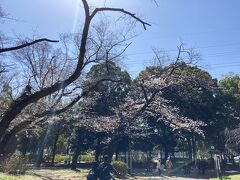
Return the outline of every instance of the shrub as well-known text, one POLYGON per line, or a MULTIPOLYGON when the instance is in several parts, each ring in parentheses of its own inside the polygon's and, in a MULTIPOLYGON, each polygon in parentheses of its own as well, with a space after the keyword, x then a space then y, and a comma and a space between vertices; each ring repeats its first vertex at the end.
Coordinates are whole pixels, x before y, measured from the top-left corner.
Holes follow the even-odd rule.
POLYGON ((62 163, 68 160, 69 159, 69 155, 65 155, 57 154, 56 153, 54 161, 58 163, 62 163))
POLYGON ((17 154, 13 154, 13 155, 5 160, 2 165, 2 169, 0 169, 4 172, 11 174, 24 174, 26 172, 27 168, 27 159, 21 155, 17 154))
POLYGON ((124 176, 128 173, 128 168, 127 164, 121 161, 113 161, 112 164, 114 168, 124 176))
POLYGON ((137 168, 147 168, 148 164, 148 160, 146 155, 144 154, 142 155, 138 154, 134 154, 133 157, 133 166, 137 168))
POLYGON ((91 162, 95 161, 95 158, 93 154, 89 153, 83 153, 82 155, 81 153, 80 160, 86 162, 91 162))
POLYGON ((137 154, 133 156, 133 161, 136 163, 147 163, 147 157, 148 156, 144 155, 141 156, 137 154))

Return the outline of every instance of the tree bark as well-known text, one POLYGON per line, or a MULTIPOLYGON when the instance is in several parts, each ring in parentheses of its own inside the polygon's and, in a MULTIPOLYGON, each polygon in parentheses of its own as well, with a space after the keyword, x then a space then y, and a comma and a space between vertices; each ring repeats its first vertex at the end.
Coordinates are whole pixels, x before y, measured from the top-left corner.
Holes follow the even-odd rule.
POLYGON ((98 162, 99 162, 100 150, 100 144, 101 140, 100 137, 97 137, 97 143, 95 151, 95 161, 98 162))
POLYGON ((166 161, 169 155, 169 151, 166 139, 167 139, 166 132, 166 127, 164 124, 163 129, 163 140, 164 154, 164 161, 166 161))
POLYGON ((81 152, 81 147, 78 145, 75 150, 73 156, 72 160, 71 167, 72 170, 76 170, 77 166, 78 158, 81 152))
POLYGON ((188 148, 188 155, 190 160, 192 161, 192 145, 190 137, 187 138, 188 148))
POLYGON ((193 134, 192 137, 192 145, 193 159, 195 162, 197 154, 196 149, 196 138, 193 134))
POLYGON ((3 162, 14 153, 17 145, 17 140, 16 136, 10 136, 12 137, 7 137, 9 138, 4 145, 5 146, 1 146, 4 148, 0 148, 0 165, 3 162))
POLYGON ((56 154, 57 142, 59 138, 60 133, 58 131, 55 137, 53 146, 52 151, 52 156, 51 163, 53 167, 54 164, 55 156, 56 154))
POLYGON ((169 155, 169 151, 167 145, 168 144, 164 144, 164 160, 166 161, 169 155))
POLYGON ((45 144, 43 139, 42 141, 39 148, 38 147, 37 159, 36 157, 35 167, 39 168, 41 165, 43 158, 45 144))
POLYGON ((49 125, 48 124, 47 129, 45 133, 45 135, 44 135, 39 147, 36 160, 35 165, 35 167, 39 168, 41 165, 43 158, 44 153, 44 149, 46 145, 48 136, 51 129, 51 125, 49 125))
POLYGON ((31 122, 27 121, 23 121, 25 122, 22 122, 17 125, 7 133, 4 136, 0 142, 0 158, 3 159, 5 157, 7 157, 14 153, 14 152, 16 148, 17 138, 16 140, 16 135, 20 133, 23 129, 27 127, 27 125, 31 122))
POLYGON ((119 152, 120 151, 116 150, 115 155, 115 160, 118 161, 119 159, 119 152))

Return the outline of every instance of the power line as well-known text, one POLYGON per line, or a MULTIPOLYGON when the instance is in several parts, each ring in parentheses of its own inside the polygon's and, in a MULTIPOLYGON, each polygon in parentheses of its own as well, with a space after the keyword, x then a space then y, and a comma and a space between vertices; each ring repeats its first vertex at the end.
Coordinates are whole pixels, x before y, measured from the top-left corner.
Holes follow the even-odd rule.
MULTIPOLYGON (((137 60, 132 59, 131 60, 127 60, 123 62, 124 64, 129 65, 138 65, 146 63, 148 64, 149 63, 153 63, 153 60, 151 59, 140 59, 142 60, 136 59, 137 60)), ((212 64, 210 63, 205 65, 215 65, 213 66, 220 65, 229 65, 237 63, 240 63, 240 60, 238 61, 231 62, 225 63, 217 63, 212 64)), ((219 57, 217 56, 211 56, 214 57, 219 57)), ((240 57, 236 57, 238 58, 240 59, 240 57)))
MULTIPOLYGON (((188 48, 185 50, 187 50, 194 49, 192 50, 203 49, 212 48, 221 47, 225 47, 229 46, 238 45, 240 46, 240 42, 236 42, 238 43, 230 43, 217 45, 201 46, 192 48, 188 48)), ((154 56, 154 52, 152 51, 146 51, 144 52, 139 52, 131 53, 127 53, 128 56, 140 55, 145 54, 153 54, 154 56)), ((177 52, 179 51, 175 49, 163 50, 165 49, 161 50, 159 51, 162 52, 160 51, 164 52, 177 52)))

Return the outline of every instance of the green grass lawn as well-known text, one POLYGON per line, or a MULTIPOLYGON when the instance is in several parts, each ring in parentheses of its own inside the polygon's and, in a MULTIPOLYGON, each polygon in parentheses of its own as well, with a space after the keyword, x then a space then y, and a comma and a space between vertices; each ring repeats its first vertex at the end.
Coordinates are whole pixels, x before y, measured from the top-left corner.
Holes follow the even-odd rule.
MULTIPOLYGON (((232 175, 228 176, 224 176, 223 179, 224 180, 240 180, 240 175, 232 175)), ((213 179, 209 179, 212 180, 219 180, 219 178, 211 178, 213 179)))
POLYGON ((11 175, 4 173, 0 173, 0 180, 44 180, 49 179, 66 180, 77 180, 86 179, 86 177, 88 170, 81 170, 81 172, 71 171, 73 170, 59 169, 42 169, 40 170, 30 170, 24 175, 14 176, 16 175, 11 175))

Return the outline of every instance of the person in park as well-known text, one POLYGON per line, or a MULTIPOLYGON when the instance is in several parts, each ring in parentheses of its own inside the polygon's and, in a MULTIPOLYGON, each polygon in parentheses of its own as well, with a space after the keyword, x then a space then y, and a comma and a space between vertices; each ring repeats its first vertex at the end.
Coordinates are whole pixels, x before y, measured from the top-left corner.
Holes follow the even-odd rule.
POLYGON ((104 159, 102 163, 100 163, 97 169, 97 172, 99 180, 113 180, 113 177, 111 176, 111 172, 118 176, 120 176, 122 175, 118 172, 117 171, 110 163, 108 155, 104 155, 104 159))
POLYGON ((166 161, 166 164, 165 164, 167 172, 167 175, 170 175, 171 170, 173 167, 173 165, 170 157, 168 157, 166 161))

